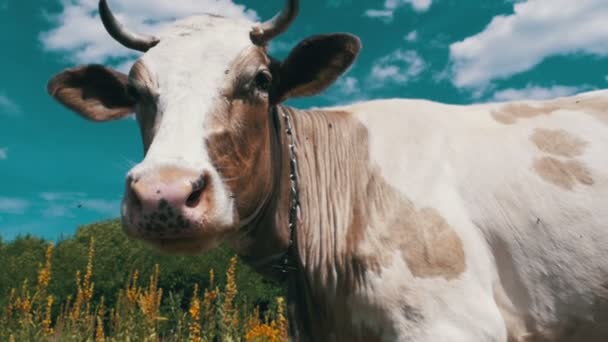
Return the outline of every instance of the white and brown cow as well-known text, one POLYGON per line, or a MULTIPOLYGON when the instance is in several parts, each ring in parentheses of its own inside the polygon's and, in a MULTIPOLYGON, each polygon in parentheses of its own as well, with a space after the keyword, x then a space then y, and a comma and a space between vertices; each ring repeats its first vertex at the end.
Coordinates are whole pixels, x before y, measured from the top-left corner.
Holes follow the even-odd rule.
POLYGON ((302 341, 608 341, 608 90, 545 101, 456 106, 426 101, 396 99, 367 102, 338 108, 299 110, 280 105, 287 98, 318 94, 351 65, 361 47, 358 38, 345 33, 310 37, 298 44, 283 62, 269 57, 265 43, 285 30, 297 13, 298 1, 290 0, 277 18, 262 24, 210 16, 198 16, 179 21, 157 38, 128 32, 100 0, 101 17, 109 33, 123 45, 146 52, 133 66, 129 76, 95 64, 65 70, 50 81, 49 91, 58 101, 94 122, 118 119, 136 111, 146 157, 128 173, 122 213, 125 233, 169 252, 202 253, 225 240, 262 273, 278 277, 275 267, 290 245, 289 211, 292 206, 290 136, 285 131, 291 121, 296 150, 300 209, 295 232, 295 248, 288 255, 298 266, 287 275, 292 336, 302 341))

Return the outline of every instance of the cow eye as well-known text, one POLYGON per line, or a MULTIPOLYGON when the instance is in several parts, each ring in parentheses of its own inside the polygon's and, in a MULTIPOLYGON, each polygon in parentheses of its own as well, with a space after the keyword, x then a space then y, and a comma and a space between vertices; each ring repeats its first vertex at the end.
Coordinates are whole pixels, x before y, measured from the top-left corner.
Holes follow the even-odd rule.
POLYGON ((257 89, 264 92, 268 92, 270 88, 272 80, 272 78, 269 72, 267 71, 260 71, 255 77, 254 82, 257 89))

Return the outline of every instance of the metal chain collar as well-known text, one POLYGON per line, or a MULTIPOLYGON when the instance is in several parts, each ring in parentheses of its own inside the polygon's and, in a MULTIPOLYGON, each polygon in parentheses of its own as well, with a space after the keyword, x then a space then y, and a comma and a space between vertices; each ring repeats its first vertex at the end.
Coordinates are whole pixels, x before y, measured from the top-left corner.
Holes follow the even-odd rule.
POLYGON ((297 251, 296 242, 297 222, 299 215, 300 208, 299 191, 299 177, 297 169, 296 147, 295 136, 291 122, 286 110, 278 110, 280 111, 285 123, 285 132, 288 136, 289 142, 288 148, 289 152, 290 176, 290 192, 291 198, 289 212, 289 219, 288 223, 289 231, 289 244, 287 250, 275 268, 278 268, 280 273, 285 275, 292 271, 297 270, 297 251))

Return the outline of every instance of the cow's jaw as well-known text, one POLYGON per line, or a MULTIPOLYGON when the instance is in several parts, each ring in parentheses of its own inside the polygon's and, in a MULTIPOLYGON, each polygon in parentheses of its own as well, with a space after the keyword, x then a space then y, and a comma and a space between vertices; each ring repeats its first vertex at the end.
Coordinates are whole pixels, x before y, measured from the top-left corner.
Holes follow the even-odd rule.
MULTIPOLYGON (((154 99, 154 113, 138 112, 143 133, 151 137, 145 158, 128 173, 126 188, 122 209, 123 225, 128 235, 148 242, 162 250, 169 252, 200 252, 214 247, 221 239, 235 231, 238 221, 233 195, 210 160, 206 142, 211 135, 218 133, 222 128, 217 126, 217 116, 222 115, 228 100, 222 93, 233 74, 229 68, 239 55, 254 47, 249 39, 251 24, 241 23, 213 17, 198 17, 179 22, 163 36, 160 43, 143 56, 139 63, 145 66, 154 89, 150 89, 154 99), (142 118, 151 115, 155 118, 143 124, 142 118)), ((140 111, 145 111, 145 106, 140 106, 140 111)))

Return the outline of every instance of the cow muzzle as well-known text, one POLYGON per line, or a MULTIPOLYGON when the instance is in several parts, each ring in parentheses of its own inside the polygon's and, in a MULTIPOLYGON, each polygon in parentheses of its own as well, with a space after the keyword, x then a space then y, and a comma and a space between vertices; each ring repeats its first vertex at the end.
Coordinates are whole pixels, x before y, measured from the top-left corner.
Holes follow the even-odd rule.
POLYGON ((201 238, 205 231, 204 227, 213 203, 213 182, 209 172, 205 171, 197 172, 193 170, 171 166, 163 166, 154 170, 139 174, 133 172, 127 179, 126 190, 123 205, 123 226, 129 236, 151 241, 177 241, 181 239, 201 238))

